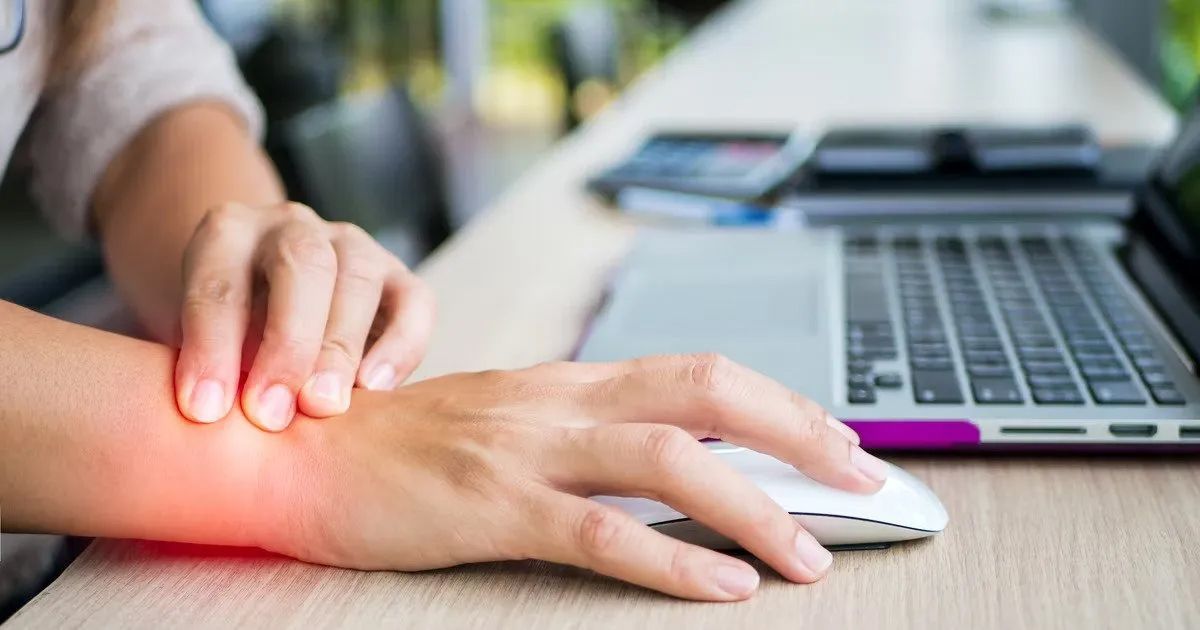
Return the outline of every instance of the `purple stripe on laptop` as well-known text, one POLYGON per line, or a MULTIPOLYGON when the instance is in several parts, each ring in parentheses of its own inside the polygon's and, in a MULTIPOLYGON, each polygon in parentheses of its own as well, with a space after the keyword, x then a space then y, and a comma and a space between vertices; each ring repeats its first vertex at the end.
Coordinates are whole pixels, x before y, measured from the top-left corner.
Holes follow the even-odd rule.
POLYGON ((978 445, 980 441, 980 429, 967 420, 858 420, 848 419, 843 421, 857 432, 862 440, 862 446, 869 448, 896 449, 944 449, 978 445))

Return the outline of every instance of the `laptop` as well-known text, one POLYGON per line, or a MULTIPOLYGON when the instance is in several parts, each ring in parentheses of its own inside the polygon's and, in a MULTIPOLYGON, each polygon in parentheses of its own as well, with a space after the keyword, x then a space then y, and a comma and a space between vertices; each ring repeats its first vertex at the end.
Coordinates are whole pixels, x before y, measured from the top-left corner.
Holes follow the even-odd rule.
POLYGON ((1194 368, 1200 353, 1200 116, 1192 116, 1159 160, 1138 196, 1136 212, 1128 221, 1102 218, 1013 218, 993 216, 935 220, 924 218, 793 230, 748 229, 644 230, 622 265, 576 356, 583 361, 611 361, 649 354, 715 352, 768 375, 821 404, 860 432, 865 447, 894 450, 983 450, 1200 451, 1200 382, 1194 368))

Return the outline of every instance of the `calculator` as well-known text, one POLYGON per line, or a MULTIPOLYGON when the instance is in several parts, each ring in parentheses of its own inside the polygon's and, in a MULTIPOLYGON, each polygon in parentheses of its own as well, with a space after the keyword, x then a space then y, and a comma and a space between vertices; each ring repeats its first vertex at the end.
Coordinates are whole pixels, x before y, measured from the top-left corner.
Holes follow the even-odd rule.
POLYGON ((789 134, 711 133, 678 132, 656 134, 647 140, 627 159, 592 178, 588 184, 590 190, 612 201, 624 189, 636 187, 665 190, 746 200, 761 200, 769 197, 779 190, 802 168, 812 149, 810 142, 789 134))

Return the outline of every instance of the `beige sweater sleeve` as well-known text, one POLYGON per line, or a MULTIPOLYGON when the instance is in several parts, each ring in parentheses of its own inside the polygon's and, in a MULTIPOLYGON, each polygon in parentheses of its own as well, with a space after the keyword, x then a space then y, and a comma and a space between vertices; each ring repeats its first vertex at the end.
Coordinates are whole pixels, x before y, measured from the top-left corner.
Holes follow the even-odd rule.
POLYGON ((240 115, 255 138, 262 136, 263 116, 260 105, 241 78, 231 51, 210 29, 192 0, 119 0, 105 36, 80 74, 73 80, 44 93, 30 130, 30 153, 33 168, 32 193, 47 216, 67 237, 88 237, 90 197, 110 161, 146 125, 165 112, 191 101, 214 100, 224 102, 240 115))

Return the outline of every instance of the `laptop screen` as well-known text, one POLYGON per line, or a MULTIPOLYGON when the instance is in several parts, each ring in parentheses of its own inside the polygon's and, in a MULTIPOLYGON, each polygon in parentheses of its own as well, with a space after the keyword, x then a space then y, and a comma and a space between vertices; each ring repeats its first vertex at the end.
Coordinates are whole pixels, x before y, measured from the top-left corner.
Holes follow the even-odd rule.
POLYGON ((1200 251, 1197 247, 1200 235, 1200 112, 1195 111, 1183 122, 1179 134, 1162 154, 1155 173, 1156 187, 1162 197, 1162 207, 1151 211, 1153 221, 1178 255, 1189 261, 1196 261, 1200 251))
POLYGON ((1169 324, 1194 360, 1200 363, 1200 106, 1182 121, 1179 133, 1161 155, 1132 223, 1133 231, 1123 257, 1127 269, 1169 324))

